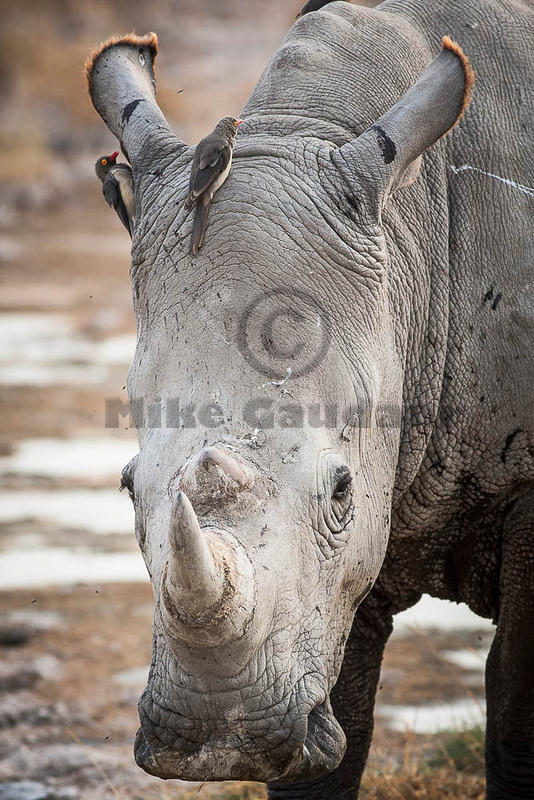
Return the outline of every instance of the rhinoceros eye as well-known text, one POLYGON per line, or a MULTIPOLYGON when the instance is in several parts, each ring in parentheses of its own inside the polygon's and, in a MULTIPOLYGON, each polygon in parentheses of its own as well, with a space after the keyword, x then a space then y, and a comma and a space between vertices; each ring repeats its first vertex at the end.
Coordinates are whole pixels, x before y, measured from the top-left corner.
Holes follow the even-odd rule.
POLYGON ((131 500, 135 503, 134 480, 134 472, 135 460, 134 460, 126 465, 122 471, 120 484, 119 491, 127 490, 131 500))
POLYGON ((338 480, 331 499, 340 501, 344 500, 348 496, 350 496, 352 485, 352 475, 347 471, 338 480))
POLYGON ((333 489, 331 505, 333 516, 337 523, 343 526, 349 522, 351 516, 353 495, 352 488, 352 475, 348 467, 344 466, 336 470, 334 490, 333 489))

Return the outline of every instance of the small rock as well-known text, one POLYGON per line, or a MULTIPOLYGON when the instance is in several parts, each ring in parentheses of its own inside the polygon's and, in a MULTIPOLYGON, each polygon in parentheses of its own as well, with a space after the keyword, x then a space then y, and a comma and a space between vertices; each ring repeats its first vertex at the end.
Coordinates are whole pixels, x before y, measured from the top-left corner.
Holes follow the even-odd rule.
POLYGON ((64 722, 68 717, 68 711, 64 703, 56 703, 45 705, 37 705, 34 697, 28 692, 8 693, 0 702, 0 729, 7 729, 22 724, 30 726, 38 726, 60 722, 64 722))
POLYGON ((0 645, 9 646, 18 646, 27 643, 35 634, 37 632, 28 625, 14 622, 0 618, 0 645))
POLYGON ((39 672, 30 666, 21 666, 7 667, 7 665, 0 665, 0 692, 10 692, 32 688, 40 678, 39 672))
POLYGON ((0 800, 52 800, 52 796, 48 788, 42 784, 29 781, 14 783, 4 783, 0 784, 0 800))
POLYGON ((60 778, 71 776, 84 770, 94 768, 94 764, 89 748, 75 744, 65 743, 33 748, 30 756, 23 752, 13 755, 10 761, 11 770, 22 770, 25 775, 38 781, 60 778))
POLYGON ((47 656, 46 655, 37 658, 30 662, 21 664, 0 664, 0 691, 9 692, 32 688, 40 679, 58 679, 62 669, 58 659, 51 655, 47 656))
POLYGON ((0 645, 9 646, 16 646, 23 645, 39 633, 58 626, 61 622, 61 616, 52 612, 19 610, 6 613, 0 615, 0 645))

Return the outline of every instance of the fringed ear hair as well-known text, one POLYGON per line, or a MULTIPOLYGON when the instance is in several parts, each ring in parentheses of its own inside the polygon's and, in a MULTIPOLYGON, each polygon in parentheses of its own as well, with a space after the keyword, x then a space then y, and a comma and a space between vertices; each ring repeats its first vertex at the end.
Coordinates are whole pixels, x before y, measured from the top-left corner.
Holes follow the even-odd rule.
POLYGON ((114 37, 101 44, 86 60, 85 69, 90 97, 95 108, 116 138, 121 142, 122 148, 134 167, 141 158, 148 164, 170 148, 176 152, 186 146, 171 130, 155 99, 156 89, 154 63, 158 50, 158 41, 155 33, 138 36, 132 33, 121 37, 114 37))

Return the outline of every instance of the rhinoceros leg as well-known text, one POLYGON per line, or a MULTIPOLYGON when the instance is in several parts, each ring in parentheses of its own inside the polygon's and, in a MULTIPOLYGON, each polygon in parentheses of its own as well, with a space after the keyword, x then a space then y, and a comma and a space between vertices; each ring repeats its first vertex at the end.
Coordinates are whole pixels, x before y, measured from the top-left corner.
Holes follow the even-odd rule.
POLYGON ((350 635, 346 644, 343 664, 338 680, 331 693, 331 700, 334 713, 346 734, 347 742, 347 751, 340 765, 334 772, 315 781, 289 784, 269 784, 269 800, 353 800, 357 798, 362 774, 367 757, 373 729, 373 714, 376 691, 384 648, 392 629, 392 606, 376 586, 361 605, 356 614, 350 635))
POLYGON ((534 492, 529 492, 519 499, 509 513, 503 529, 502 556, 499 597, 497 630, 486 666, 487 724, 486 744, 487 800, 532 800, 534 796, 534 492))

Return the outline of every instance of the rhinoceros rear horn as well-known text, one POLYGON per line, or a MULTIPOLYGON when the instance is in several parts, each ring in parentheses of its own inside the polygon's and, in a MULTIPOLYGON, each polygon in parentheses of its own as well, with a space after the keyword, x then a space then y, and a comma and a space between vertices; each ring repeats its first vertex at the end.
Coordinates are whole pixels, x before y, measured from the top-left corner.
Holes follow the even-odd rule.
POLYGON ((157 36, 153 32, 143 36, 129 35, 111 38, 100 45, 87 59, 85 67, 89 91, 93 105, 110 130, 121 143, 122 148, 134 168, 141 159, 145 169, 167 152, 177 152, 186 147, 171 130, 155 99, 156 87, 154 69, 154 62, 157 52, 157 36))
POLYGON ((389 195, 394 191, 413 182, 418 175, 421 157, 425 150, 446 134, 459 122, 469 106, 474 80, 474 74, 466 57, 459 46, 448 37, 442 39, 443 48, 439 56, 430 63, 414 86, 391 108, 356 139, 344 145, 332 153, 332 161, 345 180, 349 183, 371 217, 378 218, 389 195))

